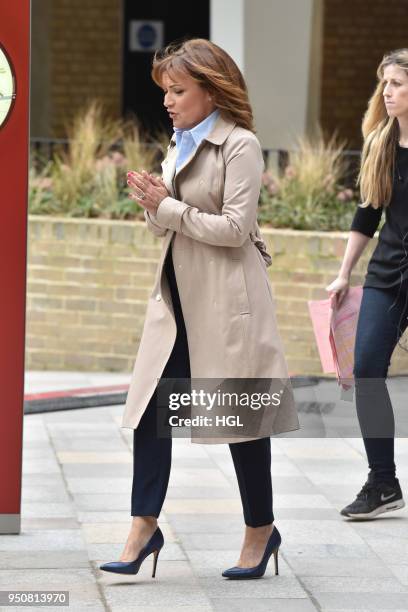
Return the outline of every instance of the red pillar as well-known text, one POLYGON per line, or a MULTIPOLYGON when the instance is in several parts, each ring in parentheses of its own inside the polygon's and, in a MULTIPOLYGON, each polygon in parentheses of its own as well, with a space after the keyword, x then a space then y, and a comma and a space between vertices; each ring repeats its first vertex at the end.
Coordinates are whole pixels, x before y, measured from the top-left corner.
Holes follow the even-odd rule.
MULTIPOLYGON (((22 440, 24 384, 25 314, 27 221, 28 160, 29 144, 29 68, 30 46, 30 0, 0 0, 0 48, 8 58, 15 76, 16 96, 5 122, 0 126, 0 533, 18 533, 20 528, 22 440)), ((0 100, 0 109, 4 103, 0 100)))

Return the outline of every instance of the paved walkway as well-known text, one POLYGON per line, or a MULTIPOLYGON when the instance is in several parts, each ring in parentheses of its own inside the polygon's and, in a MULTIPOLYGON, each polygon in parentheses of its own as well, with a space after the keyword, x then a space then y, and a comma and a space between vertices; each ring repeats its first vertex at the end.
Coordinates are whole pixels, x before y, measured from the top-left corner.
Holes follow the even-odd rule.
MULTIPOLYGON (((168 494, 159 523, 167 540, 159 558, 156 579, 151 578, 152 558, 146 560, 137 576, 123 577, 98 571, 99 563, 118 558, 130 524, 129 503, 132 471, 131 430, 120 428, 122 407, 114 406, 25 416, 22 533, 17 536, 0 536, 0 589, 45 590, 70 590, 70 611, 204 612, 215 611, 327 612, 378 610, 408 611, 408 512, 403 510, 370 522, 350 522, 339 516, 338 509, 353 498, 367 476, 362 446, 358 439, 303 439, 273 438, 273 458, 272 465, 276 522, 282 535, 283 542, 280 552, 280 576, 274 577, 271 562, 264 579, 240 582, 224 580, 220 570, 235 563, 240 548, 243 529, 240 500, 228 447, 224 445, 198 445, 182 439, 174 440, 173 464, 168 494)), ((396 445, 401 485, 408 493, 408 439, 398 439, 396 445)), ((103 377, 107 384, 124 380, 113 375, 97 376, 73 375, 78 387, 103 377)), ((69 375, 62 381, 50 373, 46 389, 66 387, 69 375)), ((44 375, 30 377, 30 391, 44 389, 44 375)))

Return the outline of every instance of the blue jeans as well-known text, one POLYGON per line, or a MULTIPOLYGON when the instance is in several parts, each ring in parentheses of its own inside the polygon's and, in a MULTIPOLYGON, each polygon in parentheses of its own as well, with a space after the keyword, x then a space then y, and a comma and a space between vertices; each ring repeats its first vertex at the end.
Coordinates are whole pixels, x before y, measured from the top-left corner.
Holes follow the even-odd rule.
POLYGON ((354 371, 356 395, 356 406, 370 469, 370 480, 377 482, 384 481, 391 482, 395 480, 396 469, 394 461, 394 447, 395 427, 393 410, 386 384, 386 379, 393 351, 407 325, 408 303, 407 284, 404 280, 403 286, 383 289, 370 287, 364 288, 356 335, 354 362, 354 371))

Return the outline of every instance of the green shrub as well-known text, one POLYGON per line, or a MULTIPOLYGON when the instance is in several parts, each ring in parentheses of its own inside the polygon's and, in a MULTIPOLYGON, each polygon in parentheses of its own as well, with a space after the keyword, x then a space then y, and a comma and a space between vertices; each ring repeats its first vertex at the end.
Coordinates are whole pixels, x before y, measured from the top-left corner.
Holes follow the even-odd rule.
MULTIPOLYGON (((29 184, 29 212, 33 214, 58 215, 75 217, 123 219, 143 219, 143 208, 130 198, 126 180, 126 172, 131 169, 153 172, 159 170, 158 162, 164 155, 168 140, 167 134, 161 133, 149 144, 143 143, 140 131, 134 123, 117 121, 105 118, 101 105, 93 101, 85 111, 76 117, 68 131, 69 144, 67 151, 59 150, 50 162, 44 165, 32 159, 29 184)), ((348 230, 354 213, 358 198, 354 191, 343 187, 345 171, 342 154, 345 147, 333 138, 326 144, 321 136, 315 140, 300 139, 298 150, 291 155, 289 164, 283 174, 269 169, 264 173, 259 204, 259 219, 261 224, 277 228, 290 228, 308 230, 348 230)))
POLYGON ((344 145, 338 144, 334 137, 326 144, 321 136, 315 140, 299 139, 298 150, 291 154, 289 164, 282 174, 268 169, 264 174, 260 198, 259 217, 261 224, 277 228, 289 228, 307 230, 348 230, 357 204, 357 197, 353 190, 344 188, 342 184, 345 174, 345 169, 343 153, 344 145))
POLYGON ((135 125, 107 119, 98 103, 92 102, 84 113, 78 114, 68 132, 69 144, 67 151, 60 151, 54 155, 53 159, 40 170, 41 165, 33 158, 31 163, 29 189, 29 212, 33 214, 47 214, 77 217, 97 217, 119 219, 128 219, 143 218, 143 209, 135 201, 130 199, 125 175, 129 169, 145 169, 149 172, 157 171, 157 159, 164 154, 162 141, 148 145, 142 143, 140 131, 135 125))

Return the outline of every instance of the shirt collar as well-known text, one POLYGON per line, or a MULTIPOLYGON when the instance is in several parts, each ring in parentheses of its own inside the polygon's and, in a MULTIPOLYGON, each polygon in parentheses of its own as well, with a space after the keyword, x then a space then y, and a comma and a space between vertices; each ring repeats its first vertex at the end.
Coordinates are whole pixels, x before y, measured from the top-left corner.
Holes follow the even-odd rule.
MULTIPOLYGON (((207 141, 216 145, 222 145, 236 126, 236 122, 228 118, 223 117, 221 113, 220 113, 213 127, 207 136, 205 137, 207 141)), ((174 132, 171 138, 169 145, 169 150, 173 147, 176 148, 176 133, 174 132)))
POLYGON ((185 128, 174 128, 175 137, 177 146, 179 146, 182 139, 183 133, 188 132, 193 139, 196 146, 198 147, 201 142, 211 131, 219 115, 219 111, 220 110, 216 109, 202 121, 198 124, 189 130, 185 128))

